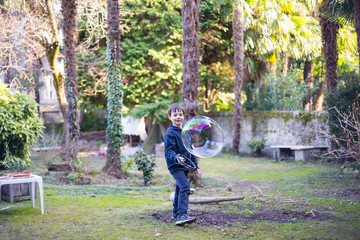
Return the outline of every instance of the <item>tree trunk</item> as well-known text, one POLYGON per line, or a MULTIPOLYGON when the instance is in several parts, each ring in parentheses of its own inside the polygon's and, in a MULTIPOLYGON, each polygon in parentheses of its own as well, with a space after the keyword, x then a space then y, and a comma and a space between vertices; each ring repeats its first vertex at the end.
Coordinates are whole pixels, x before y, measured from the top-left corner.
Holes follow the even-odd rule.
MULTIPOLYGON (((325 80, 328 92, 332 92, 335 91, 338 83, 337 76, 337 62, 338 58, 337 49, 337 37, 339 26, 337 23, 330 21, 326 19, 320 14, 319 19, 321 27, 322 39, 323 47, 323 51, 325 63, 325 80)), ((324 12, 325 11, 324 7, 320 7, 320 12, 324 12)))
MULTIPOLYGON (((10 86, 11 80, 10 82, 10 78, 9 74, 10 76, 9 72, 10 70, 9 68, 5 71, 4 76, 4 83, 9 84, 10 86)), ((5 61, 7 62, 4 64, 9 65, 9 57, 6 57, 5 61)))
POLYGON ((316 92, 315 96, 314 105, 315 105, 314 108, 316 111, 320 111, 323 110, 324 94, 324 90, 325 86, 324 82, 320 82, 319 87, 319 88, 316 92))
POLYGON ((243 22, 244 17, 243 8, 241 4, 235 4, 233 11, 233 24, 234 58, 235 79, 234 82, 235 92, 234 113, 233 117, 234 135, 232 147, 231 151, 234 153, 238 153, 239 151, 240 140, 241 122, 241 113, 242 109, 241 102, 241 93, 243 80, 244 70, 243 64, 244 60, 244 20, 243 22))
POLYGON ((40 100, 39 83, 39 74, 41 67, 42 69, 42 64, 41 59, 38 59, 36 63, 36 70, 37 68, 36 72, 35 83, 36 86, 34 90, 35 94, 35 100, 37 104, 38 104, 37 109, 39 116, 41 116, 40 111, 40 100))
MULTIPOLYGON (((197 100, 198 92, 198 87, 200 83, 198 70, 199 68, 199 58, 200 56, 198 44, 199 42, 199 31, 200 25, 199 20, 200 0, 182 0, 182 12, 183 38, 182 44, 183 50, 183 82, 182 89, 183 93, 184 121, 185 122, 191 118, 196 116, 199 108, 199 105, 197 100)), ((202 185, 199 178, 192 170, 189 174, 189 180, 197 186, 201 187, 202 185)))
POLYGON ((288 57, 285 53, 284 58, 284 62, 283 62, 281 71, 284 77, 286 77, 289 67, 289 55, 288 57))
POLYGON ((59 67, 57 63, 57 58, 60 46, 58 39, 57 23, 50 0, 46 0, 47 12, 49 20, 50 27, 52 32, 52 43, 45 41, 44 43, 46 50, 46 54, 52 73, 53 78, 53 82, 59 104, 60 109, 63 116, 64 122, 64 129, 66 128, 65 123, 66 115, 67 101, 65 91, 65 77, 62 71, 59 67))
POLYGON ((359 57, 359 72, 360 70, 360 0, 353 0, 354 4, 354 10, 355 26, 355 30, 357 37, 357 42, 359 57))
POLYGON ((121 73, 121 53, 120 42, 121 32, 120 27, 119 4, 119 0, 107 0, 108 14, 108 35, 109 37, 107 53, 107 62, 108 66, 107 70, 108 82, 108 97, 107 102, 108 116, 106 133, 107 147, 107 157, 105 166, 103 167, 103 171, 109 175, 119 178, 123 178, 127 175, 121 170, 121 146, 123 145, 124 141, 122 125, 123 84, 121 73))
MULTIPOLYGON (((68 101, 66 115, 65 141, 67 148, 72 144, 78 140, 80 127, 79 128, 80 113, 78 107, 78 97, 77 80, 76 53, 75 49, 76 39, 76 4, 75 0, 62 0, 63 29, 64 35, 64 44, 65 66, 66 77, 65 80, 65 89, 67 101, 68 101)), ((77 156, 69 155, 70 164, 73 168, 74 171, 77 167, 73 160, 77 156)))
POLYGON ((307 84, 309 90, 308 95, 304 101, 303 104, 303 108, 308 111, 312 110, 313 99, 312 98, 312 92, 314 81, 314 70, 315 64, 310 60, 306 59, 305 63, 304 64, 304 71, 303 76, 304 80, 307 84))
POLYGON ((183 100, 185 115, 185 121, 197 115, 198 110, 199 106, 197 99, 198 93, 198 87, 200 83, 198 70, 199 68, 199 49, 198 45, 199 39, 199 18, 200 0, 183 0, 182 12, 183 34, 183 40, 182 44, 183 50, 183 83, 182 87, 183 93, 183 100))

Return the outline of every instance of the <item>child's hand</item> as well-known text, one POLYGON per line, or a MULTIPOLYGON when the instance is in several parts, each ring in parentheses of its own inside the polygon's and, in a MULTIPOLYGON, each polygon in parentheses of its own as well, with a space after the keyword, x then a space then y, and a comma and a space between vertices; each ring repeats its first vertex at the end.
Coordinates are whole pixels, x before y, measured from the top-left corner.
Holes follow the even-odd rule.
POLYGON ((182 157, 179 156, 178 159, 179 163, 181 164, 187 161, 186 160, 186 159, 182 157))
POLYGON ((200 169, 198 169, 194 170, 194 171, 196 175, 200 175, 201 173, 200 169))

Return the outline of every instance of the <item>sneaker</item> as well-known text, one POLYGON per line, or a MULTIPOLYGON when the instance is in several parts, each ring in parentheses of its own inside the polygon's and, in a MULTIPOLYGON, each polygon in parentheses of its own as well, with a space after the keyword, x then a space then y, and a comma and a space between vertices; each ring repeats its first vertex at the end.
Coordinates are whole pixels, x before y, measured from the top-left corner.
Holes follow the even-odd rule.
POLYGON ((178 217, 176 223, 177 226, 183 226, 184 224, 188 224, 192 223, 196 221, 196 218, 194 217, 188 216, 187 214, 183 214, 179 216, 178 217))
POLYGON ((177 215, 173 214, 172 213, 171 218, 172 220, 176 220, 177 219, 177 215))

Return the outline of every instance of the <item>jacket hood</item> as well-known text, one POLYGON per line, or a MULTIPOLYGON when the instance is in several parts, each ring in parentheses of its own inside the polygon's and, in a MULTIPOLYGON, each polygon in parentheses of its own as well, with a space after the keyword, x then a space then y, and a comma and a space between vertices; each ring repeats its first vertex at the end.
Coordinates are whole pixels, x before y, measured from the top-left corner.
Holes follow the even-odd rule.
POLYGON ((169 129, 176 131, 180 131, 181 133, 182 129, 182 128, 177 127, 173 125, 171 125, 170 124, 169 129))

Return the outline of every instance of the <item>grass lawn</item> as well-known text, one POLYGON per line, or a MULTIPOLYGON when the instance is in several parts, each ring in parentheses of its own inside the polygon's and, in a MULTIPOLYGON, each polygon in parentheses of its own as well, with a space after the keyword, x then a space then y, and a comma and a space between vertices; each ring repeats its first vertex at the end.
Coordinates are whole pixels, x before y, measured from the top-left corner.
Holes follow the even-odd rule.
MULTIPOLYGON (((276 162, 269 159, 242 157, 227 154, 223 154, 213 158, 199 160, 204 188, 197 188, 192 196, 245 196, 244 200, 238 201, 204 204, 190 204, 189 210, 198 220, 196 224, 176 227, 170 219, 172 204, 168 197, 174 188, 174 181, 168 172, 164 158, 158 158, 154 184, 144 187, 136 169, 129 170, 129 178, 120 180, 107 177, 100 173, 94 175, 91 185, 71 185, 71 176, 57 178, 47 174, 45 164, 35 156, 30 170, 44 177, 44 192, 45 214, 41 216, 39 199, 36 203, 36 209, 31 208, 30 201, 11 203, 2 201, 0 207, 0 239, 360 239, 360 180, 351 175, 345 175, 339 172, 338 167, 316 163, 307 163, 286 161, 276 162)), ((103 166, 106 158, 88 156, 84 158, 85 168, 98 173, 103 166)))

